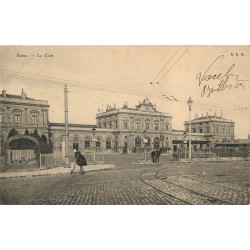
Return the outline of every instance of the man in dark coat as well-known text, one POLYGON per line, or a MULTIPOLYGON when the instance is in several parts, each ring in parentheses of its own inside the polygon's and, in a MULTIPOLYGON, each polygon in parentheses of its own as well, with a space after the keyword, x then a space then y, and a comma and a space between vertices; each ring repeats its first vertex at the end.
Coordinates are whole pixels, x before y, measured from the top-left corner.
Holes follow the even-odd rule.
POLYGON ((84 168, 82 167, 87 165, 87 162, 84 156, 84 155, 81 154, 80 151, 77 151, 75 154, 76 162, 74 166, 72 172, 71 170, 71 174, 73 173, 75 165, 77 165, 81 168, 80 169, 82 175, 84 173, 83 169, 84 168))
POLYGON ((158 162, 159 164, 159 159, 161 154, 160 151, 156 150, 158 151, 152 151, 151 154, 152 159, 153 163, 157 163, 158 162))

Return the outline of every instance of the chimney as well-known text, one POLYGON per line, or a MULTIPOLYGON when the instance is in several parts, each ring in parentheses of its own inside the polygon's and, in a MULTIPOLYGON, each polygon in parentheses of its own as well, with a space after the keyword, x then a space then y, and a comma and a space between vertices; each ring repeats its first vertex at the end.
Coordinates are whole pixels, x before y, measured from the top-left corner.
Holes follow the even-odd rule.
POLYGON ((223 115, 222 113, 222 109, 221 111, 221 119, 223 115))
POLYGON ((22 91, 21 95, 22 99, 25 99, 26 98, 26 94, 23 90, 23 89, 22 87, 22 91))
POLYGON ((6 90, 3 90, 2 93, 3 97, 6 97, 6 90))

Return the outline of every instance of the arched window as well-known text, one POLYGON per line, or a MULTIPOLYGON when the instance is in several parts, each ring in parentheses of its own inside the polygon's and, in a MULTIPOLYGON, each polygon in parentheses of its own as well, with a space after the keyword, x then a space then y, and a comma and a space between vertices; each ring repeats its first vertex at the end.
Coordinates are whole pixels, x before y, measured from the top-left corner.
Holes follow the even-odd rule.
POLYGON ((52 135, 49 139, 49 144, 51 149, 55 148, 54 147, 54 139, 52 135))
POLYGON ((108 138, 106 140, 106 149, 111 149, 111 140, 112 139, 108 138))
POLYGON ((97 138, 96 145, 96 149, 101 149, 101 139, 99 138, 97 138))
POLYGON ((76 137, 74 137, 73 140, 73 150, 77 150, 78 152, 79 146, 79 139, 76 137))
POLYGON ((154 125, 155 131, 158 131, 159 129, 159 123, 157 122, 156 121, 154 125))
POLYGON ((154 149, 159 149, 160 145, 160 139, 157 137, 155 137, 154 140, 153 145, 154 143, 154 149))
POLYGON ((135 139, 135 147, 141 147, 141 143, 142 143, 141 139, 138 135, 135 139))
POLYGON ((84 143, 85 149, 90 149, 90 140, 87 136, 87 138, 85 138, 85 142, 84 143))

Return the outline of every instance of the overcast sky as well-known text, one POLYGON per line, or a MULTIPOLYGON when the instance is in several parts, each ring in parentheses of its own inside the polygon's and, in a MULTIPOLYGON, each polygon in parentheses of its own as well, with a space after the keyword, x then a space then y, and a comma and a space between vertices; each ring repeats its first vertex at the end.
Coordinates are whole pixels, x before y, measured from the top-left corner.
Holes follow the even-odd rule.
POLYGON ((95 116, 99 108, 105 110, 107 105, 115 105, 118 109, 126 101, 129 107, 134 107, 147 96, 157 107, 158 111, 169 113, 173 116, 173 129, 183 129, 183 122, 189 118, 187 100, 191 96, 193 100, 192 113, 192 119, 196 113, 206 115, 206 113, 220 115, 222 109, 223 117, 234 120, 236 124, 235 131, 237 138, 246 138, 250 130, 250 113, 249 96, 250 74, 249 70, 250 62, 250 46, 244 46, 63 46, 47 46, 43 47, 31 46, 0 46, 0 74, 1 90, 6 89, 7 93, 20 94, 23 87, 29 98, 48 100, 50 105, 50 122, 64 122, 64 83, 68 83, 69 97, 69 123, 95 124, 95 116), (209 88, 217 89, 222 80, 225 90, 220 87, 219 91, 214 91, 209 95, 209 88), (208 79, 209 75, 217 75, 221 73, 218 79, 208 79), (206 85, 206 93, 201 93, 206 85), (19 58, 18 54, 28 56, 19 58), (45 54, 54 56, 45 58, 45 54), (236 56, 236 53, 243 54, 243 56, 236 56))

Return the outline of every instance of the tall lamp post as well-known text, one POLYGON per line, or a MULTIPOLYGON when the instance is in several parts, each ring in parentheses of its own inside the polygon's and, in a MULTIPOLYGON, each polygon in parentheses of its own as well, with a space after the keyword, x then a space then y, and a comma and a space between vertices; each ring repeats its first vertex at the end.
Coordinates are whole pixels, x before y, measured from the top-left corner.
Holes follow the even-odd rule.
POLYGON ((92 128, 92 132, 93 136, 92 142, 94 142, 93 153, 93 160, 95 164, 96 161, 95 153, 96 147, 96 137, 95 139, 96 128, 92 128))
POLYGON ((69 164, 69 141, 68 124, 68 94, 67 85, 65 85, 64 90, 64 99, 65 115, 65 167, 70 167, 69 164))
POLYGON ((163 154, 164 141, 165 137, 164 139, 164 135, 160 135, 161 145, 162 143, 161 147, 161 151, 163 154))
POLYGON ((186 154, 187 144, 186 137, 187 133, 185 131, 183 135, 184 135, 184 147, 185 159, 186 161, 186 154))
POLYGON ((144 158, 145 164, 147 161, 147 156, 146 147, 147 141, 146 137, 147 131, 145 130, 143 131, 144 139, 143 138, 144 146, 144 158))
POLYGON ((191 110, 193 101, 192 100, 190 96, 187 102, 189 107, 189 160, 191 160, 191 110))

